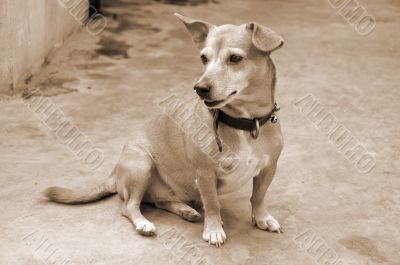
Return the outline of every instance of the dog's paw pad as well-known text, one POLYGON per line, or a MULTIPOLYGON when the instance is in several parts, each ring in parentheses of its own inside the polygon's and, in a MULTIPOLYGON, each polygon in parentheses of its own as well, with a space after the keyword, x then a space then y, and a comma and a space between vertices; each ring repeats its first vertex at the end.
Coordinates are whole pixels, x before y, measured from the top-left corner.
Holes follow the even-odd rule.
POLYGON ((263 230, 266 230, 270 232, 274 232, 281 233, 283 232, 281 227, 278 221, 271 215, 267 215, 266 217, 262 218, 259 219, 255 218, 255 223, 257 227, 263 230))
POLYGON ((155 235, 156 231, 156 229, 154 225, 150 222, 148 220, 144 220, 137 223, 136 227, 136 231, 137 231, 141 234, 146 236, 150 236, 155 235))
POLYGON ((190 222, 194 222, 197 221, 201 219, 201 215, 195 210, 193 209, 184 209, 181 214, 183 219, 190 221, 190 222))
POLYGON ((217 247, 221 247, 224 243, 226 240, 226 235, 223 229, 222 228, 214 231, 204 231, 202 236, 204 241, 208 242, 210 245, 214 245, 217 247))

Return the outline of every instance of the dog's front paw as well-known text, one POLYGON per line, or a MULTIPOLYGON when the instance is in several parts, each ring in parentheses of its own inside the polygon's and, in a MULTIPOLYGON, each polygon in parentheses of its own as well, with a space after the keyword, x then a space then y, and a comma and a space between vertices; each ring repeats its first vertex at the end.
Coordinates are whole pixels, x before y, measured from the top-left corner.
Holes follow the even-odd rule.
POLYGON ((143 221, 139 221, 136 225, 136 231, 143 235, 147 236, 151 236, 155 235, 156 231, 156 229, 154 225, 152 223, 147 220, 141 220, 143 221))
POLYGON ((216 220, 205 220, 205 224, 203 234, 202 236, 204 241, 208 242, 210 245, 214 245, 217 247, 221 247, 222 245, 226 240, 226 235, 224 231, 222 226, 222 222, 219 217, 214 219, 216 220))
POLYGON ((252 217, 252 221, 253 225, 256 225, 259 229, 264 230, 271 232, 283 233, 283 231, 279 223, 273 216, 269 214, 265 214, 264 216, 260 217, 258 217, 254 215, 252 217))
POLYGON ((217 247, 221 247, 222 245, 226 240, 226 235, 222 227, 215 230, 204 230, 203 234, 202 236, 204 241, 208 242, 210 245, 214 245, 217 247))

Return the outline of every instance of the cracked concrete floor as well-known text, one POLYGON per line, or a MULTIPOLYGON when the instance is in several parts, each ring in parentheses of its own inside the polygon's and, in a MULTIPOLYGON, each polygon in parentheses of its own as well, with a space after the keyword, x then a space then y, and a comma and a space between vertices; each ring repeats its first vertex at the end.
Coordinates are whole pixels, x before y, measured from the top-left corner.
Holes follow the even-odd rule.
POLYGON ((361 36, 325 1, 229 1, 191 6, 166 5, 155 2, 148 4, 143 1, 112 0, 104 2, 109 27, 98 36, 91 36, 84 29, 67 39, 62 48, 52 53, 42 71, 28 80, 27 90, 40 88, 42 93, 100 149, 105 159, 101 166, 93 170, 72 153, 27 107, 19 96, 1 98, 0 123, 0 215, 0 264, 289 264, 400 264, 399 161, 400 156, 399 117, 400 20, 400 4, 395 1, 359 1, 376 18, 377 26, 369 36, 361 36), (255 21, 269 26, 284 36, 287 44, 273 55, 278 69, 277 99, 282 107, 280 115, 285 139, 285 147, 279 163, 278 171, 268 193, 269 209, 285 228, 285 234, 274 234, 256 230, 250 223, 250 182, 236 193, 221 197, 222 211, 228 242, 219 250, 201 241, 202 223, 188 223, 173 215, 149 206, 144 206, 145 215, 157 226, 159 236, 152 238, 145 238, 135 233, 133 226, 120 214, 120 199, 116 196, 92 204, 76 206, 57 205, 41 200, 40 192, 51 184, 73 187, 94 185, 106 177, 114 165, 125 142, 135 136, 133 132, 148 116, 157 111, 155 102, 173 92, 185 96, 193 92, 191 86, 202 69, 197 52, 179 21, 172 14, 178 12, 217 24, 255 21), (346 160, 324 134, 305 117, 292 103, 310 93, 376 157, 376 166, 368 174, 362 174, 346 160))

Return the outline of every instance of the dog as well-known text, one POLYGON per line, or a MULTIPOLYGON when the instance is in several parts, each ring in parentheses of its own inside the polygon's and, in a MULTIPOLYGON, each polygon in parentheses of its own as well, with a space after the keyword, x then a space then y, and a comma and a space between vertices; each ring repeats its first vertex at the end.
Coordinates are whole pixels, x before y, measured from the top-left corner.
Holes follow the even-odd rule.
POLYGON ((283 38, 267 27, 254 23, 239 25, 228 24, 219 26, 174 13, 183 22, 200 52, 200 57, 205 70, 194 86, 193 100, 189 104, 190 110, 184 112, 196 114, 186 118, 194 126, 201 122, 214 133, 213 142, 206 147, 214 154, 222 154, 228 151, 234 155, 226 167, 226 156, 219 155, 211 156, 183 130, 179 125, 164 114, 157 115, 148 121, 137 135, 137 139, 127 143, 124 147, 119 160, 111 174, 101 185, 91 189, 75 190, 58 187, 49 187, 44 194, 51 201, 67 204, 89 203, 116 193, 122 200, 122 214, 130 220, 141 235, 150 236, 156 234, 156 227, 142 215, 140 208, 141 202, 152 203, 158 208, 174 213, 191 222, 198 221, 202 217, 199 212, 192 207, 193 203, 200 202, 204 210, 204 227, 202 238, 211 245, 219 247, 227 240, 221 217, 218 195, 234 191, 253 179, 253 188, 250 201, 252 208, 251 216, 253 225, 260 229, 278 233, 282 232, 280 224, 267 210, 265 199, 266 192, 274 176, 281 151, 283 147, 283 140, 279 122, 276 113, 280 108, 275 101, 276 70, 270 55, 284 44, 283 38), (220 166, 224 159, 225 166, 220 166))

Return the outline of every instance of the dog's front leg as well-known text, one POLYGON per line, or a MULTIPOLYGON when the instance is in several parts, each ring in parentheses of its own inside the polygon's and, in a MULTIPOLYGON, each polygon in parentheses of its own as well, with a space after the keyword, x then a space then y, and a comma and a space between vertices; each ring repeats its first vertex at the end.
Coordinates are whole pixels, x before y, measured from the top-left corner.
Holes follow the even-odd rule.
POLYGON ((265 202, 265 198, 266 192, 268 188, 271 183, 276 171, 276 163, 267 167, 262 170, 259 175, 253 178, 253 190, 252 195, 250 200, 252 207, 252 223, 262 230, 267 230, 271 232, 276 232, 281 233, 282 231, 280 225, 276 219, 268 212, 265 202))
POLYGON ((220 214, 220 205, 217 193, 217 178, 214 172, 210 171, 197 171, 196 184, 198 188, 201 198, 204 210, 204 228, 202 236, 204 240, 210 244, 220 247, 224 243, 226 239, 226 235, 223 229, 222 224, 222 220, 220 214))

